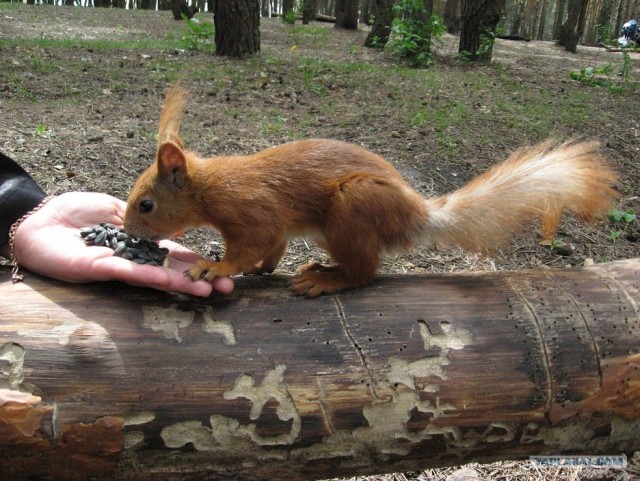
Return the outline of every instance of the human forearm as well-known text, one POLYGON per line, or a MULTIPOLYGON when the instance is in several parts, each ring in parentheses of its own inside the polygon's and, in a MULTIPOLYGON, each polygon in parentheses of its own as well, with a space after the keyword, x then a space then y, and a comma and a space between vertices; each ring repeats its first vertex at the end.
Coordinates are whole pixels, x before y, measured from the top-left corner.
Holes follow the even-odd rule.
POLYGON ((9 233, 11 226, 25 214, 30 211, 42 202, 47 195, 25 171, 10 158, 0 151, 0 254, 6 258, 9 254, 9 233))

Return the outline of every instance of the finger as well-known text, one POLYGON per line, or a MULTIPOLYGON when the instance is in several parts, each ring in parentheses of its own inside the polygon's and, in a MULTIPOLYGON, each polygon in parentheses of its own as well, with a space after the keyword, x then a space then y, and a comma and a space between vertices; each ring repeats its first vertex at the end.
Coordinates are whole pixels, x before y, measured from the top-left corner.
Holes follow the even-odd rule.
POLYGON ((232 279, 228 277, 220 277, 213 280, 213 288, 218 291, 225 294, 229 294, 233 291, 234 287, 234 283, 232 279))
MULTIPOLYGON (((211 294, 213 287, 210 283, 203 281, 193 281, 185 276, 180 272, 161 267, 137 264, 118 257, 110 257, 97 260, 94 266, 96 276, 100 275, 104 276, 97 280, 119 280, 128 283, 152 288, 165 291, 175 291, 202 297, 206 297, 211 294)), ((228 284, 223 282, 222 287, 228 290, 228 284)))

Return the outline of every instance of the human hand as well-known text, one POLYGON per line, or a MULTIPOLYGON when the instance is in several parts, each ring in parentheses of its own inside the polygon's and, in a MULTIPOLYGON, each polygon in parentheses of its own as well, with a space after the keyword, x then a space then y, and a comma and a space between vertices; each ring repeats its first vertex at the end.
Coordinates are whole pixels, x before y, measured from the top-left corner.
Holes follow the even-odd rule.
POLYGON ((14 252, 17 262, 23 267, 43 275, 70 282, 82 282, 120 280, 131 284, 169 291, 175 291, 205 297, 214 289, 227 294, 233 290, 233 281, 227 277, 216 278, 212 284, 205 281, 193 281, 182 273, 193 264, 203 258, 194 252, 171 241, 161 241, 160 246, 169 248, 168 267, 142 265, 114 256, 111 247, 86 246, 79 234, 79 229, 105 222, 118 226, 123 224, 126 203, 107 194, 72 192, 55 197, 21 223, 15 233, 14 252))

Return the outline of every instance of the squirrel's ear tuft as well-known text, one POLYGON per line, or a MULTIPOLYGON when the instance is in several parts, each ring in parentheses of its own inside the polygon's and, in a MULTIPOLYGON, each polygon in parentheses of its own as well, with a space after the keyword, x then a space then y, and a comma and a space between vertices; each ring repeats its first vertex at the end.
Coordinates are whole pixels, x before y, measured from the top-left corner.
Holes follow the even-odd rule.
POLYGON ((187 174, 187 165, 185 156, 183 151, 179 146, 172 142, 165 142, 159 146, 157 156, 158 169, 160 176, 179 187, 182 187, 187 174))

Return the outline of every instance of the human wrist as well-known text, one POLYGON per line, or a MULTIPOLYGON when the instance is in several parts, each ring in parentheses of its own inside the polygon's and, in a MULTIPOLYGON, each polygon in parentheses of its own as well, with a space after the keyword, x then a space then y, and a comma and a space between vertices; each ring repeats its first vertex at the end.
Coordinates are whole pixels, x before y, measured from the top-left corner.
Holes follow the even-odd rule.
POLYGON ((18 232, 25 222, 35 213, 47 204, 54 196, 47 196, 38 204, 35 207, 24 214, 11 225, 8 236, 8 247, 9 255, 8 257, 11 261, 13 265, 12 274, 12 282, 15 283, 23 280, 23 276, 18 274, 19 268, 20 268, 16 254, 16 243, 19 232, 18 232))

